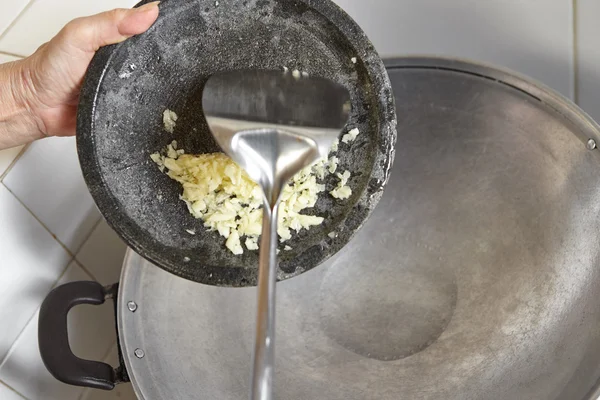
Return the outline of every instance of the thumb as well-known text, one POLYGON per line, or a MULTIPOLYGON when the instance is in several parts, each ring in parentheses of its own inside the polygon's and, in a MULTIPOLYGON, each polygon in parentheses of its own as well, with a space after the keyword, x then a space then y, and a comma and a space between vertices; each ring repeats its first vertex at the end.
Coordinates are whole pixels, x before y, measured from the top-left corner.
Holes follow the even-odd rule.
POLYGON ((116 9, 87 17, 78 18, 68 23, 54 39, 74 47, 84 52, 95 52, 101 47, 108 45, 119 43, 132 36, 145 32, 157 19, 159 12, 158 4, 159 0, 134 9, 116 9))

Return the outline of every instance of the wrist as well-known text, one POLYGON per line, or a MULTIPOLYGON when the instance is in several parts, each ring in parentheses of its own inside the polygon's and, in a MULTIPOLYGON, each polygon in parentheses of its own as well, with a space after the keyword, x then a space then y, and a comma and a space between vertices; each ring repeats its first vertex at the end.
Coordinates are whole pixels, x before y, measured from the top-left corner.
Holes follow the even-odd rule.
POLYGON ((3 84, 0 87, 0 148, 6 148, 28 143, 34 140, 44 137, 45 130, 42 121, 37 117, 32 105, 35 104, 35 93, 31 81, 30 69, 27 59, 0 65, 0 80, 3 84))

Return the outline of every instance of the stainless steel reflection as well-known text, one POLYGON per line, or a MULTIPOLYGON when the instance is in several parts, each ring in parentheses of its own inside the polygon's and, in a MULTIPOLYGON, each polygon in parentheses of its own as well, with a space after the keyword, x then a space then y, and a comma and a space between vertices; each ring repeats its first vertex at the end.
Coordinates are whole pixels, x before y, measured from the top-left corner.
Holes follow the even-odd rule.
MULTIPOLYGON (((540 85, 499 70, 463 62, 432 59, 404 59, 391 62, 389 71, 396 97, 399 127, 396 161, 385 193, 375 212, 344 250, 316 269, 278 284, 278 342, 275 396, 282 399, 409 400, 595 400, 599 393, 597 383, 600 373, 600 149, 588 150, 589 138, 600 144, 599 127, 572 103, 540 85)), ((123 271, 119 323, 125 360, 140 400, 197 399, 237 400, 245 398, 250 387, 247 377, 253 345, 255 290, 201 286, 172 276, 130 253, 123 271), (136 348, 143 348, 147 355, 141 360, 131 355, 136 348), (127 311, 127 300, 140 305, 135 314, 127 311)))
POLYGON ((263 221, 259 259, 258 298, 255 344, 251 396, 252 400, 271 400, 274 368, 275 322, 275 303, 277 268, 277 227, 280 196, 284 186, 296 173, 327 155, 331 146, 347 122, 349 94, 343 87, 322 78, 302 77, 298 78, 280 71, 261 71, 254 70, 229 72, 211 77, 205 87, 203 97, 204 112, 211 131, 221 148, 259 184, 264 194, 263 221), (318 107, 323 98, 328 100, 324 107, 318 107))

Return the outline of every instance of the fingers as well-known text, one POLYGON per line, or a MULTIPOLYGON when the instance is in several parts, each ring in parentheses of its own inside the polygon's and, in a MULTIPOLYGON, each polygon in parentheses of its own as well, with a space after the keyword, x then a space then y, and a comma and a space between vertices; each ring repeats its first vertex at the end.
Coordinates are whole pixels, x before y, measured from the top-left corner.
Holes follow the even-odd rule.
POLYGON ((64 27, 55 39, 63 42, 84 52, 96 52, 100 47, 121 42, 132 36, 145 32, 156 20, 159 14, 158 1, 156 1, 134 9, 117 9, 87 17, 79 18, 72 21, 64 27))

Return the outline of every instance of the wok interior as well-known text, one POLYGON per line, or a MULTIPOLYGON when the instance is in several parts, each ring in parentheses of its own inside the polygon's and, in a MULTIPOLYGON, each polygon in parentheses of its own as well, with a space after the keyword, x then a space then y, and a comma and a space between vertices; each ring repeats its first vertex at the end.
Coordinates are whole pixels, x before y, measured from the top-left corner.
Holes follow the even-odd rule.
MULTIPOLYGON (((600 200, 599 155, 577 137, 591 123, 583 119, 574 124, 565 117, 567 105, 545 98, 541 101, 519 89, 466 71, 446 70, 435 60, 422 60, 424 67, 402 68, 390 71, 400 116, 397 158, 385 194, 373 215, 348 246, 321 267, 278 285, 278 317, 276 397, 294 400, 314 399, 447 400, 485 399, 490 400, 527 399, 583 400, 600 375, 600 247, 600 200)), ((126 298, 142 298, 149 313, 123 313, 125 342, 137 347, 139 332, 153 331, 144 344, 153 349, 144 363, 134 363, 139 391, 152 399, 191 398, 200 391, 208 398, 235 400, 248 393, 253 333, 255 292, 251 289, 201 288, 179 279, 166 279, 163 271, 142 268, 134 259, 124 278, 126 298), (163 382, 155 391, 148 377, 163 382), (164 337, 186 338, 176 344, 164 337), (177 367, 182 364, 191 366, 183 372, 177 367)))
MULTIPOLYGON (((79 123, 79 149, 85 176, 99 208, 110 223, 131 247, 158 265, 185 278, 214 285, 246 286, 255 284, 258 253, 247 251, 240 257, 225 250, 224 239, 215 232, 207 232, 200 221, 193 218, 179 197, 182 190, 179 184, 160 172, 149 156, 174 140, 188 153, 204 153, 220 151, 208 129, 202 110, 202 89, 209 76, 218 71, 249 68, 280 69, 284 66, 332 79, 350 89, 353 108, 350 123, 362 132, 351 148, 340 146, 340 169, 351 171, 352 198, 340 202, 323 193, 312 213, 326 218, 323 224, 298 234, 288 243, 294 250, 280 254, 280 279, 291 277, 315 266, 344 246, 375 205, 365 201, 382 190, 375 177, 387 165, 376 162, 376 153, 387 153, 382 136, 391 134, 391 129, 381 129, 382 124, 395 122, 395 115, 384 116, 381 95, 373 84, 372 67, 367 67, 353 42, 323 15, 302 2, 283 0, 261 1, 226 1, 216 6, 214 1, 167 1, 161 2, 161 14, 156 24, 146 33, 100 53, 95 59, 96 67, 104 63, 99 85, 87 84, 93 102, 81 108, 79 123), (162 113, 167 108, 176 112, 178 121, 173 135, 163 129, 162 113), (327 236, 334 230, 339 235, 333 239, 327 236), (354 65, 350 58, 359 56, 360 61, 354 65), (190 235, 185 230, 196 230, 196 235, 190 235)), ((326 5, 338 17, 339 10, 332 5, 326 5)), ((329 185, 334 185, 334 177, 330 177, 329 185)), ((377 60, 366 60, 375 66, 377 60)), ((379 82, 388 76, 377 76, 379 82)), ((88 80, 94 82, 92 71, 88 80)))

